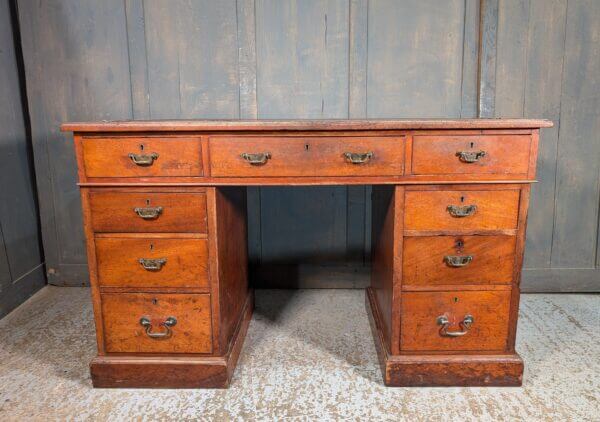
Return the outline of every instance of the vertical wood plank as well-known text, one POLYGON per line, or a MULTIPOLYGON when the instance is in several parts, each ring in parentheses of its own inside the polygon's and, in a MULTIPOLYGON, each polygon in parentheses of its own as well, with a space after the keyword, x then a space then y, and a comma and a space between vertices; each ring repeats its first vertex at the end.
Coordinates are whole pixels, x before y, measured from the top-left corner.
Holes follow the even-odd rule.
POLYGON ((529 18, 530 0, 525 0, 500 1, 498 12, 496 59, 495 117, 523 117, 523 112, 525 97, 525 86, 527 71, 527 53, 529 30, 529 18))
MULTIPOLYGON (((554 213, 556 164, 560 113, 561 89, 564 51, 567 0, 531 0, 529 19, 529 42, 527 48, 527 71, 525 87, 524 117, 550 118, 554 123, 554 127, 540 131, 540 138, 538 154, 537 183, 531 187, 530 208, 527 230, 527 240, 525 258, 525 268, 550 268, 554 213)), ((525 278, 523 287, 527 288, 527 282, 525 278)))
POLYGON ((493 117, 495 112, 496 72, 496 45, 498 14, 498 0, 481 0, 480 7, 480 31, 479 54, 479 72, 478 83, 479 87, 478 110, 478 118, 493 117))
POLYGON ((600 143, 590 141, 597 138, 600 131, 600 51, 600 3, 592 0, 586 1, 568 2, 567 15, 560 126, 558 150, 556 197, 556 210, 552 254, 552 266, 558 268, 562 267, 579 268, 593 268, 596 260, 595 251, 597 245, 599 189, 600 143))
POLYGON ((73 120, 131 119, 131 98, 125 10, 123 1, 82 2, 77 0, 67 0, 59 2, 40 2, 32 0, 19 1, 19 12, 28 96, 44 246, 50 281, 57 283, 81 283, 86 261, 81 218, 79 191, 76 185, 76 168, 72 142, 67 135, 59 132, 61 122, 73 120))
POLYGON ((132 110, 132 115, 134 119, 150 119, 149 89, 148 82, 147 59, 144 13, 144 0, 125 0, 129 64, 132 110))
POLYGON ((239 118, 238 54, 237 37, 237 6, 235 0, 229 0, 216 2, 208 0, 189 2, 184 1, 170 2, 155 0, 147 0, 144 4, 150 102, 150 111, 152 118, 239 118))
POLYGON ((413 0, 398 2, 391 0, 373 0, 369 2, 368 19, 369 36, 368 43, 368 56, 367 117, 373 118, 416 117, 458 117, 461 113, 461 89, 462 59, 465 6, 464 0, 457 0, 441 2, 433 0, 413 0))
POLYGON ((465 0, 463 43, 462 80, 461 85, 462 94, 460 118, 473 118, 477 116, 478 93, 478 65, 479 43, 479 27, 480 19, 479 0, 465 0))

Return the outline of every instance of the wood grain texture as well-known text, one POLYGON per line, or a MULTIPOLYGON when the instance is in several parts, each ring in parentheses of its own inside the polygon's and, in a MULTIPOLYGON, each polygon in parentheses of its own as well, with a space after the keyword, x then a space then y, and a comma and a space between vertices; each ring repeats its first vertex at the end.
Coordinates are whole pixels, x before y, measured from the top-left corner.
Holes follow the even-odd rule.
POLYGON ((421 135, 413 136, 412 155, 412 174, 485 174, 489 173, 504 174, 527 174, 529 167, 529 159, 532 148, 530 135, 507 135, 465 136, 434 136, 421 135), (461 152, 475 153, 484 151, 485 155, 472 164, 461 161, 457 154, 461 152))
POLYGON ((210 295, 206 294, 191 294, 103 293, 102 298, 102 311, 103 315, 105 348, 108 353, 122 353, 126 352, 145 353, 212 353, 212 341, 210 295), (152 332, 157 333, 165 332, 165 328, 161 326, 168 317, 176 317, 177 323, 171 328, 172 334, 169 338, 152 339, 145 333, 145 329, 140 323, 140 317, 146 317, 152 322, 152 332))
POLYGON ((439 190, 406 191, 405 220, 405 230, 424 231, 444 230, 458 232, 468 230, 490 230, 517 229, 519 202, 519 190, 472 190, 450 189, 443 188, 439 190), (448 205, 465 206, 476 205, 476 211, 471 215, 464 217, 454 217, 447 210, 448 205))
POLYGON ((479 285, 496 284, 509 284, 513 282, 513 270, 515 263, 515 254, 516 238, 512 236, 438 236, 426 237, 408 237, 404 238, 403 257, 403 288, 412 285, 462 285, 475 284, 479 285), (445 261, 445 256, 472 256, 472 261, 464 267, 451 267, 445 261))
POLYGON ((206 239, 137 237, 133 239, 111 235, 115 237, 96 237, 95 242, 98 270, 98 284, 102 287, 113 286, 146 288, 151 287, 188 287, 209 288, 208 273, 209 264, 208 257, 208 247, 206 239), (146 270, 139 261, 141 259, 163 259, 167 262, 158 270, 146 270))
POLYGON ((236 177, 319 176, 376 176, 385 175, 394 176, 403 174, 404 143, 402 137, 254 137, 220 137, 210 137, 211 176, 215 177, 232 176, 236 177), (262 165, 252 165, 242 158, 243 153, 268 153, 271 157, 262 165), (363 164, 352 164, 344 155, 345 153, 372 154, 372 158, 363 164))
POLYGON ((507 347, 507 341, 509 330, 508 320, 510 303, 510 291, 472 291, 468 292, 404 292, 402 302, 401 330, 400 351, 504 351, 507 347), (475 320, 465 336, 459 337, 445 337, 440 334, 440 327, 435 319, 444 314, 450 322, 449 331, 460 331, 464 329, 459 325, 466 315, 472 315, 475 320))
POLYGON ((127 177, 180 176, 199 176, 203 175, 202 164, 202 152, 199 138, 170 138, 170 139, 150 137, 104 138, 97 138, 83 138, 83 158, 86 177, 127 177), (149 165, 137 165, 128 154, 145 155, 157 154, 157 158, 149 165))
POLYGON ((189 232, 206 233, 207 228, 206 205, 206 195, 201 193, 138 192, 134 191, 107 192, 100 190, 94 190, 89 193, 92 218, 92 227, 95 232, 189 232), (133 210, 137 207, 162 207, 162 211, 156 219, 143 219, 133 210))

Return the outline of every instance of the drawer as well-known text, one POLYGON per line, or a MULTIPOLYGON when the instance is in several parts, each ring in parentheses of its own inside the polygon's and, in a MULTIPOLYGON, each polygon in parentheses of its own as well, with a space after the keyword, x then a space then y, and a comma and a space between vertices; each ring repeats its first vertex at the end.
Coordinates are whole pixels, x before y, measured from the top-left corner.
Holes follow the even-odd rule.
POLYGON ((513 277, 513 271, 515 263, 515 256, 516 236, 418 236, 404 238, 403 251, 403 285, 418 285, 422 286, 474 284, 511 284, 513 277))
POLYGON ((508 190, 447 190, 425 190, 407 191, 405 195, 405 230, 444 231, 494 230, 516 229, 518 224, 520 190, 516 189, 508 190))
POLYGON ((205 193, 170 193, 114 192, 90 191, 89 196, 93 232, 186 232, 207 233, 207 216, 206 197, 205 193))
POLYGON ((208 248, 206 239, 168 238, 129 238, 97 237, 95 241, 97 261, 98 280, 100 286, 139 287, 193 287, 200 288, 209 286, 208 275, 208 248))
POLYGON ((510 290, 502 291, 437 292, 407 292, 402 294, 401 328, 401 351, 502 351, 506 348, 509 329, 510 290), (463 336, 451 336, 466 332, 463 336), (471 317, 473 322, 468 324, 471 317))
POLYGON ((101 295, 104 328, 105 350, 110 353, 212 353, 212 340, 210 302, 210 294, 176 294, 113 293, 101 295))
POLYGON ((398 176, 403 174, 404 152, 404 137, 303 137, 299 136, 281 137, 239 137, 218 136, 209 139, 211 176, 216 177, 225 177, 330 176, 398 176))
POLYGON ((412 154, 412 174, 419 175, 452 174, 518 174, 523 175, 528 174, 532 136, 530 135, 419 135, 413 137, 412 154))
POLYGON ((202 162, 201 143, 199 138, 184 138, 180 137, 162 138, 125 137, 121 138, 82 138, 83 160, 86 177, 129 177, 186 176, 202 176, 202 162))

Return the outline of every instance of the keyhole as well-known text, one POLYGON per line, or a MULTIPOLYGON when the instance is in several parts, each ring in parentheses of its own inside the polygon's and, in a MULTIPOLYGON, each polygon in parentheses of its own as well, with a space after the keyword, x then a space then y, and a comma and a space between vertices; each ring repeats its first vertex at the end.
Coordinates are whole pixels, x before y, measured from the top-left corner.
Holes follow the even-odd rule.
POLYGON ((150 247, 150 251, 153 251, 154 247, 154 246, 151 242, 150 247))
POLYGON ((470 142, 470 148, 474 148, 474 142, 470 142))
POLYGON ((463 203, 464 203, 465 199, 465 197, 463 196, 460 197, 460 202, 463 203))
POLYGON ((458 301, 458 297, 454 297, 453 299, 454 303, 457 303, 458 301))
POLYGON ((157 305, 158 301, 156 298, 153 298, 152 300, 152 304, 155 305, 157 305))
POLYGON ((150 205, 150 199, 146 199, 146 205, 150 205))
POLYGON ((461 249, 464 245, 464 241, 460 239, 458 240, 457 240, 455 244, 457 248, 461 249))
POLYGON ((144 145, 142 144, 140 144, 140 150, 143 151, 144 149, 144 145))
POLYGON ((305 144, 305 145, 304 147, 307 152, 309 149, 309 144, 305 144))

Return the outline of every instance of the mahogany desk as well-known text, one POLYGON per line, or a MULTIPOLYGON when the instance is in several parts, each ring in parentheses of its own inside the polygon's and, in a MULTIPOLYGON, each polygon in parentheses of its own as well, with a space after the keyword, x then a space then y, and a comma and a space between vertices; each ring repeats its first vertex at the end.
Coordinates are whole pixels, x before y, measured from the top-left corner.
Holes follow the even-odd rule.
POLYGON ((547 120, 478 120, 314 121, 171 121, 66 123, 61 130, 74 132, 99 354, 90 365, 95 387, 226 387, 231 379, 253 311, 253 295, 247 281, 246 188, 251 185, 373 185, 373 234, 371 287, 366 290, 366 302, 386 386, 521 385, 524 364, 515 349, 520 280, 530 184, 535 178, 539 128, 553 125, 547 120))

